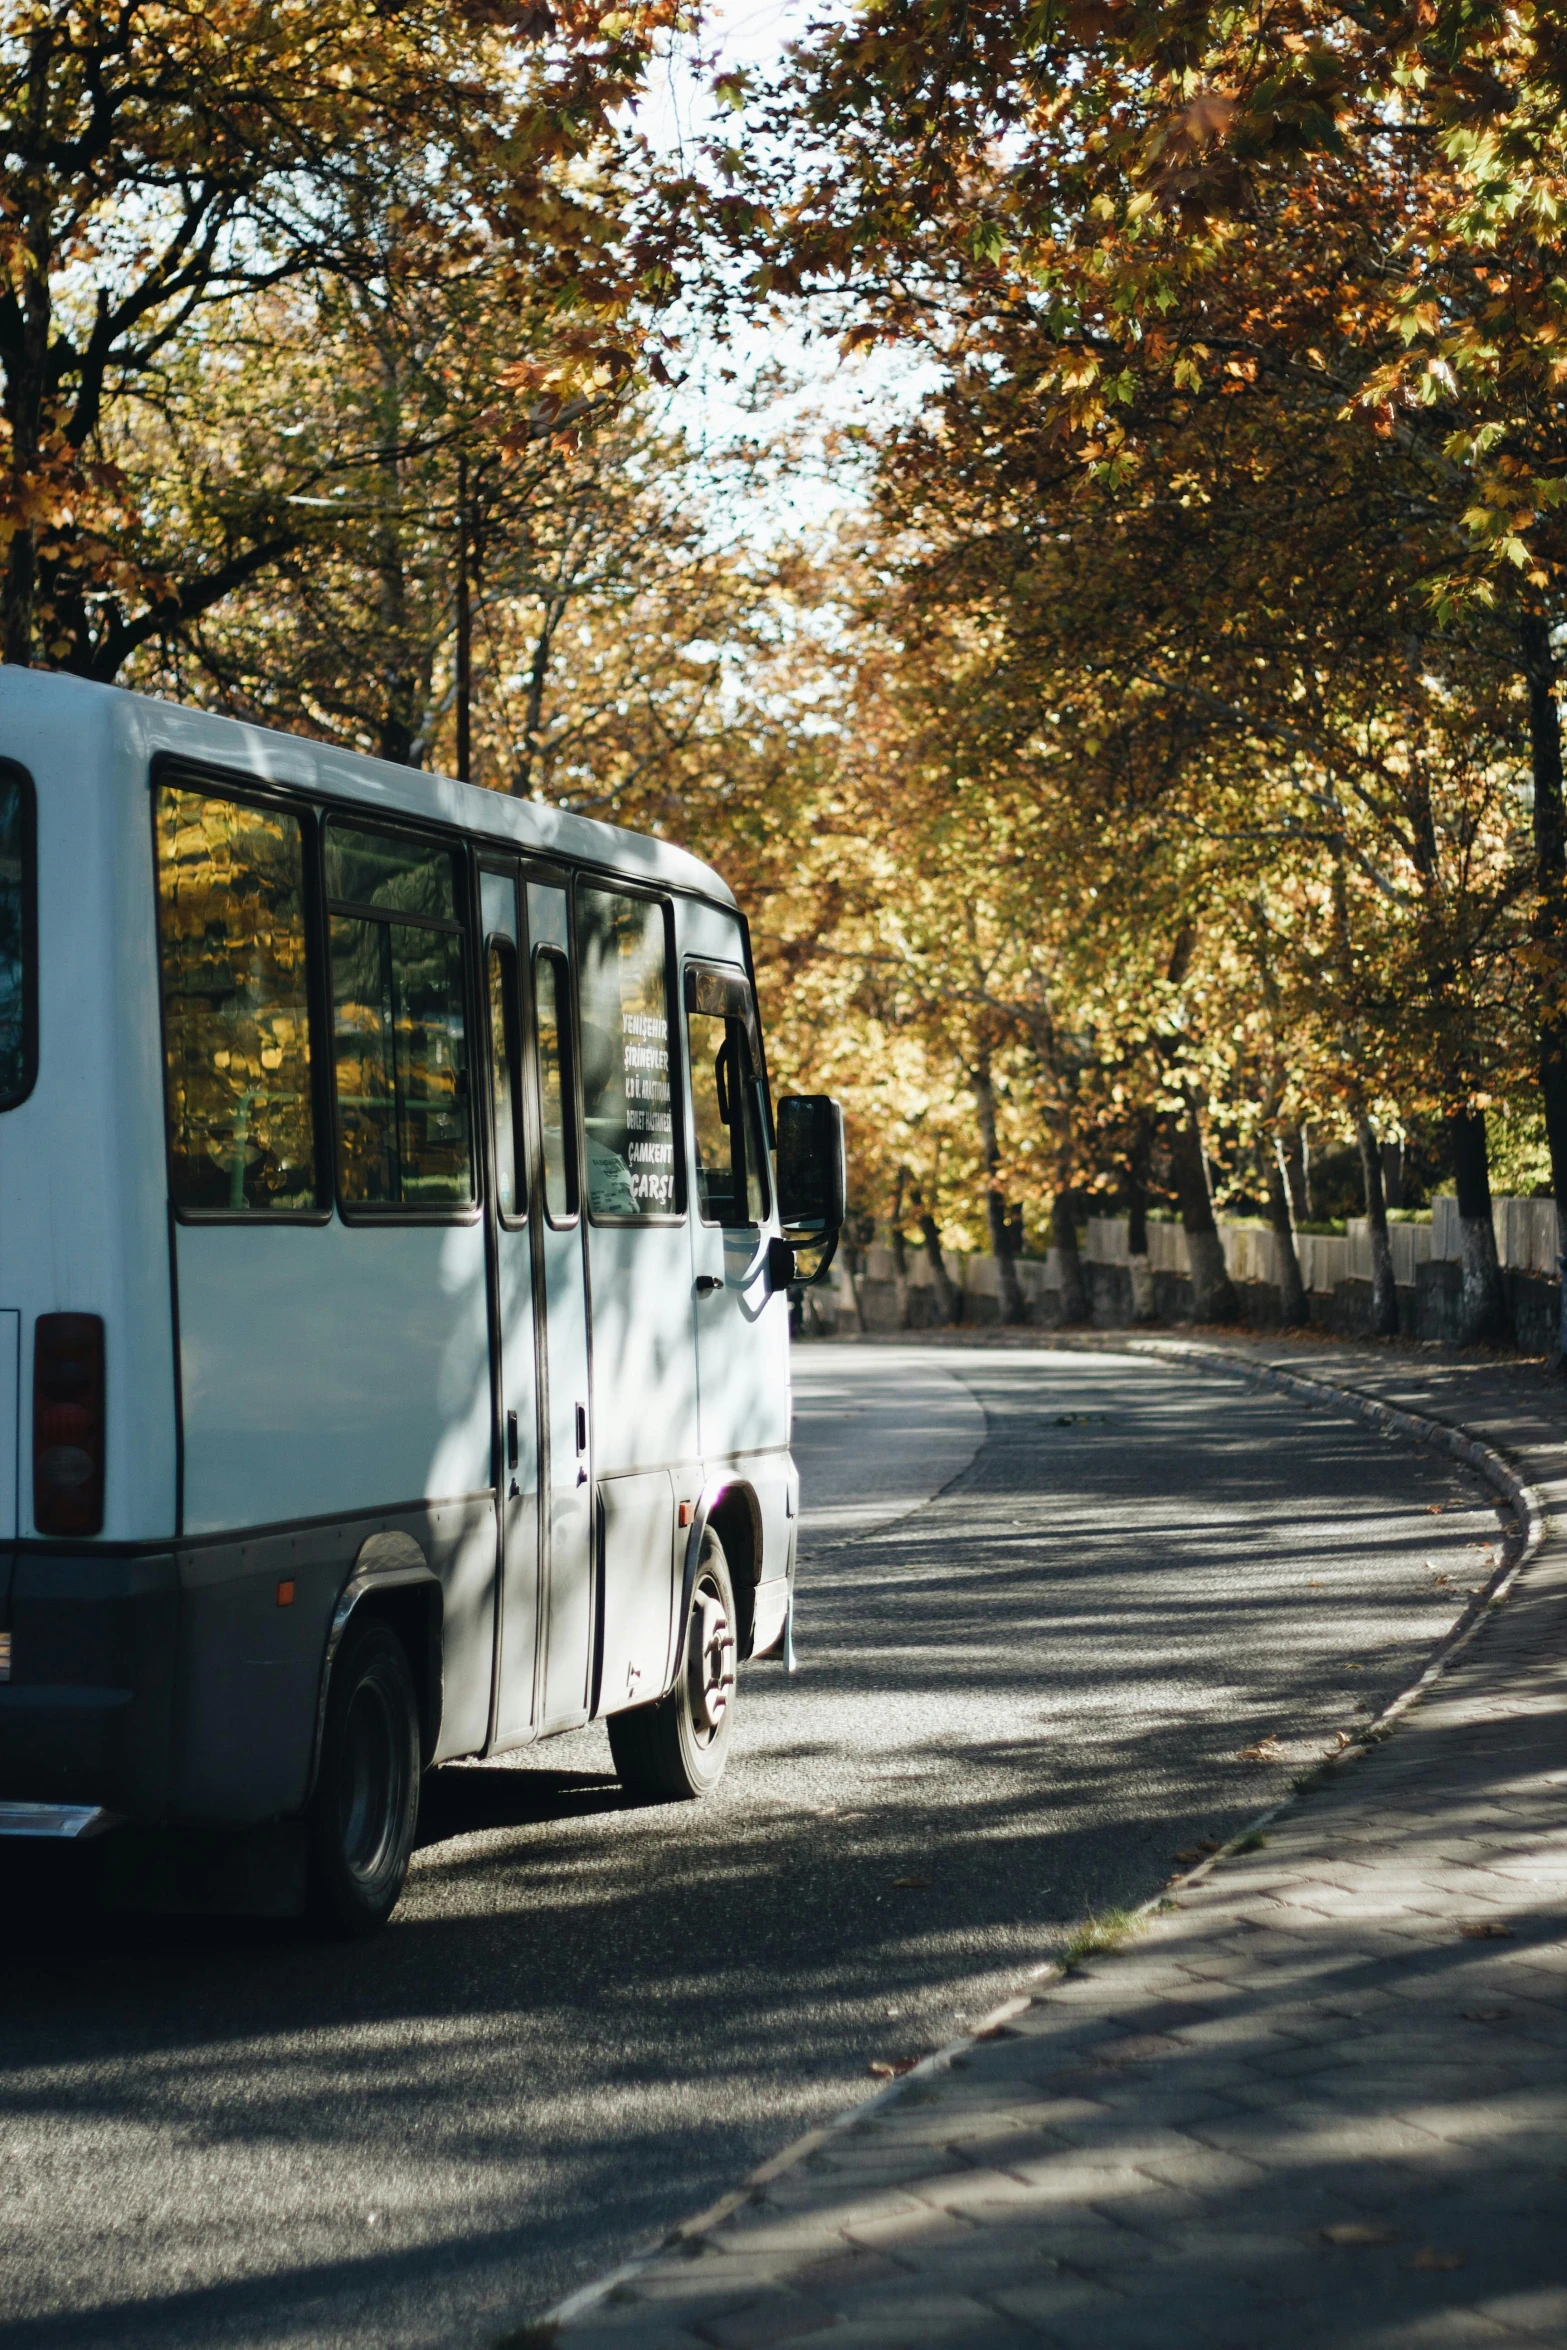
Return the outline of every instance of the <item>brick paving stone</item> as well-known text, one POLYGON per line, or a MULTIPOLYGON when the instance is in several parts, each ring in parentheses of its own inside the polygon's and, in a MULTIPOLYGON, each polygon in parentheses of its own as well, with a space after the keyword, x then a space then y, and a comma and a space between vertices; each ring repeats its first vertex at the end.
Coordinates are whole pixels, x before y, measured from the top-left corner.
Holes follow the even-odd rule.
POLYGON ((818 2335, 838 2325, 838 2313, 828 2304, 790 2293, 757 2301, 727 2315, 703 2320, 694 2327, 699 2339, 712 2345, 714 2350, 774 2350, 774 2346, 818 2335))
POLYGON ((692 2323, 698 2317, 704 2322, 751 2304, 761 2292, 790 2279, 789 2265, 752 2256, 723 2257, 679 2255, 678 2263, 640 2281, 634 2294, 627 2294, 627 2301, 661 2308, 667 2323, 670 2310, 682 2311, 692 2323))
POLYGON ((1214 2338, 1205 2318, 1189 2323, 1171 2311, 1155 2311, 1122 2301, 1106 2289, 1075 2303, 1065 2290, 1053 2295, 1049 2288, 1030 2287, 997 2295, 997 2306, 1037 2326, 1046 2341, 1065 2350, 1082 2350, 1091 2343, 1093 2350, 1211 2350, 1214 2338))
MULTIPOLYGON (((1461 2350, 1498 2343, 1567 2342, 1567 1546, 1553 1536, 1462 1657, 1386 1739, 1323 1780, 1267 1826, 1268 1844, 1175 1891, 1131 1944, 1035 1991, 1001 2036, 974 2044, 768 2182, 704 2237, 701 2257, 668 2250, 564 2329, 568 2350, 769 2350, 796 2340, 852 2350, 1272 2350, 1461 2350), (1509 1938, 1465 1937, 1465 1925, 1507 1925, 1509 1938)), ((1559 1393, 1520 1370, 1314 1343, 1293 1355, 1276 1343, 1250 1351, 1470 1425, 1511 1452, 1567 1522, 1567 1410, 1559 1393)))
POLYGON ((948 2150, 939 2144, 921 2148, 901 2144, 887 2145, 872 2143, 835 2148, 829 2159, 812 2164, 807 2177, 830 2178, 846 2187, 850 2182, 887 2187, 913 2185, 950 2169, 948 2150))
POLYGON ((644 2305, 601 2309, 571 2329, 572 2350, 697 2350, 698 2338, 685 2328, 673 2329, 659 2321, 644 2305))
POLYGON ((840 2232, 848 2245, 883 2251, 902 2260, 913 2262, 928 2256, 941 2256, 971 2242, 1005 2235, 1005 2227, 986 2230, 978 2222, 957 2213, 921 2212, 917 2230, 906 2221, 887 2216, 857 2220, 840 2232))
POLYGON ((996 2309, 1034 2327, 1084 2329, 1073 2338, 1098 2340, 1099 2321, 1108 2306, 1113 2306, 1107 2288, 1089 2278, 1058 2276, 1029 2282, 1000 2286, 989 2298, 996 2309))
POLYGON ((1480 2305, 1486 2315, 1505 2326, 1530 2332, 1538 2338, 1556 2345, 1556 2350, 1567 2340, 1567 2287, 1560 2283, 1531 2290, 1505 2291, 1489 2296, 1480 2305))
POLYGON ((981 2303, 958 2303, 949 2308, 928 2307, 918 2317, 890 2327, 880 2315, 864 2319, 849 2317, 812 2347, 821 2350, 829 2342, 832 2350, 888 2350, 891 2344, 899 2350, 981 2350, 1040 2350, 1042 2337, 1038 2331, 1011 2323, 981 2303))
POLYGON ((1217 2195, 1244 2191, 1256 2185, 1267 2174, 1263 2163, 1202 2146, 1190 2139, 1179 2151, 1155 2152, 1141 2158, 1141 2165, 1153 2178, 1211 2198, 1217 2195))

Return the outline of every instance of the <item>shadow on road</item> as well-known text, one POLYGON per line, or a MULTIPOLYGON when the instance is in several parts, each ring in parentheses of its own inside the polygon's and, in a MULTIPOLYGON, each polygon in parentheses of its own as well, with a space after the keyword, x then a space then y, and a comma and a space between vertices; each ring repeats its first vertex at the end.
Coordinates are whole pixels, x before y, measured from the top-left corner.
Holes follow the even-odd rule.
POLYGON ((418 1843, 421 1850, 476 1833, 646 1808, 641 1799, 629 1797, 612 1774, 585 1774, 494 1762, 451 1766, 428 1775, 421 1797, 418 1843))

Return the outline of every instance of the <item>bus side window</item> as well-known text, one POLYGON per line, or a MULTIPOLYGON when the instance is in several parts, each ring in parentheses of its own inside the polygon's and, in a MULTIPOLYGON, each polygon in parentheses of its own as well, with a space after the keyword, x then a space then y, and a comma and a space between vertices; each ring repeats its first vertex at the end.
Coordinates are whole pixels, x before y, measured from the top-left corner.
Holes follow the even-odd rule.
POLYGON ((704 1222, 730 1228, 762 1224, 768 1213, 768 1191, 760 1096, 749 1039, 749 996, 741 981, 692 969, 687 976, 687 1030, 699 1211, 704 1222))
POLYGON ((516 1040, 517 956, 510 939, 491 938, 486 956, 493 1098, 497 1207, 503 1218, 522 1219, 526 1204, 522 1176, 523 1158, 520 1135, 516 1040))
POLYGON ((572 1221, 578 1211, 568 1036, 564 1024, 567 990, 565 961, 559 954, 541 948, 534 957, 534 1000, 537 1074, 542 1133, 542 1148, 546 1214, 553 1225, 572 1221))
POLYGON ((665 907, 660 902, 579 883, 577 896, 580 1047, 589 1212, 595 1221, 625 1221, 680 1216, 683 1210, 676 1158, 670 1060, 671 1032, 665 907))
POLYGON ((157 884, 171 1199, 177 1210, 238 1214, 316 1210, 317 1172, 312 1098, 302 834, 295 815, 164 785, 156 793, 157 884))
POLYGON ((340 1197, 349 1207, 437 1209, 465 1206, 474 1196, 464 1009, 461 899, 451 850, 350 825, 334 817, 327 826, 326 851, 340 1197))

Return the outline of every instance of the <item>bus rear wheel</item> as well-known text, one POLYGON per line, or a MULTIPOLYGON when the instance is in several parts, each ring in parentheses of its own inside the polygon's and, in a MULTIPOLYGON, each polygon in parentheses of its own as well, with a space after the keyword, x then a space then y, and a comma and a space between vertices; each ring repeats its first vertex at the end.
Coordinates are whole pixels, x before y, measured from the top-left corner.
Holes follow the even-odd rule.
POLYGON ((607 1725, 615 1768, 626 1791, 654 1800, 687 1800, 707 1794, 723 1775, 732 1730, 736 1667, 735 1609, 731 1577, 717 1532, 708 1528, 704 1536, 685 1625, 681 1669, 673 1688, 661 1701, 610 1715, 607 1725))
POLYGON ((350 1626, 331 1673, 317 1784, 309 1815, 311 1911, 320 1925, 341 1936, 371 1933, 385 1923, 402 1892, 414 1843, 420 1785, 420 1729, 416 1694, 404 1647, 388 1626, 372 1618, 350 1626))

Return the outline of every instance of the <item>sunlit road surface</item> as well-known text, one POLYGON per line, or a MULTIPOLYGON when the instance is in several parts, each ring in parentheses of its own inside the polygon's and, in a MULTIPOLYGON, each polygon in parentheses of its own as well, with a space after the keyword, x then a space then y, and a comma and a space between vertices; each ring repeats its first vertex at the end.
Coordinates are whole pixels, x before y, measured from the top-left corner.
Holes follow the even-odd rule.
POLYGON ((0 2345, 486 2345, 724 2189, 765 2153, 873 2088, 867 2064, 939 2045, 1087 1911, 1147 1897, 1197 1839, 1231 1833, 1347 1728, 1403 1685, 1483 1576, 1499 1524, 1482 1492, 1450 1466, 1326 1409, 1126 1357, 815 1346, 798 1350, 799 1452, 806 1490, 797 1676, 762 1666, 743 1679, 735 1758, 720 1792, 703 1806, 634 1810, 622 1804, 599 1729, 506 1761, 443 1772, 427 1792, 424 1845, 395 1925, 372 1946, 315 1947, 292 1928, 6 1916, 0 1982, 0 2345), (1281 1742, 1275 1766, 1234 1759, 1270 1732, 1281 1742))

